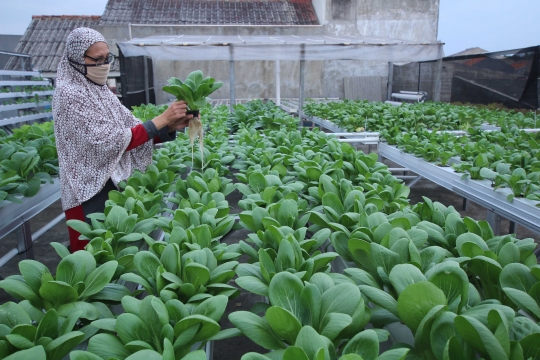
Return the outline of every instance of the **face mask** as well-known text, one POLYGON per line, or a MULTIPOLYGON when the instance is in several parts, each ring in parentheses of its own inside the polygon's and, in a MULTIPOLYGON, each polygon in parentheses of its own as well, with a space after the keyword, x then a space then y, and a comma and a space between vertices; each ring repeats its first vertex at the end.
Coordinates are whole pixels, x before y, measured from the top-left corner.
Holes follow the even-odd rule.
POLYGON ((88 66, 86 67, 87 71, 86 77, 95 83, 99 85, 105 85, 109 72, 110 68, 110 64, 103 64, 105 65, 95 66, 88 66))

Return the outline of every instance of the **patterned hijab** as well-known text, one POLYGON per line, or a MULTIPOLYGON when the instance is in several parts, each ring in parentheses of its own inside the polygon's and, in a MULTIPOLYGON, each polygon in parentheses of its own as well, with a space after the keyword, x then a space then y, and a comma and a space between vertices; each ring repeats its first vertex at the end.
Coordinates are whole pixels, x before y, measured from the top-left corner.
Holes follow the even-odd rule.
POLYGON ((152 160, 152 142, 148 142, 127 152, 125 151, 131 140, 131 128, 141 123, 131 113, 106 86, 97 85, 86 78, 80 71, 85 73, 83 65, 76 70, 68 58, 78 63, 84 63, 84 54, 89 47, 97 42, 106 42, 105 38, 97 31, 87 28, 77 28, 69 34, 63 56, 58 66, 57 83, 52 106, 57 149, 59 160, 62 206, 64 211, 80 205, 97 194, 110 178, 117 187, 119 182, 128 178, 136 168, 144 172, 152 160))

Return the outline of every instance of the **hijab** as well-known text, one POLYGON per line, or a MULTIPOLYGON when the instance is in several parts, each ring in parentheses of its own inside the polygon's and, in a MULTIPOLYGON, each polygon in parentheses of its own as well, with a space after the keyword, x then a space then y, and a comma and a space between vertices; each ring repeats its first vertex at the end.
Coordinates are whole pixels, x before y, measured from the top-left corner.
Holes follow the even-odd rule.
POLYGON ((147 166, 151 164, 153 144, 149 142, 129 151, 125 151, 131 140, 131 128, 141 123, 132 114, 105 85, 97 85, 84 76, 84 66, 69 63, 68 58, 77 63, 83 64, 85 51, 96 42, 107 42, 99 32, 89 28, 78 28, 69 33, 64 53, 58 67, 56 87, 52 105, 54 125, 59 162, 62 206, 64 211, 80 205, 94 196, 101 190, 110 178, 117 187, 119 182, 130 177, 135 169, 145 171, 147 166))

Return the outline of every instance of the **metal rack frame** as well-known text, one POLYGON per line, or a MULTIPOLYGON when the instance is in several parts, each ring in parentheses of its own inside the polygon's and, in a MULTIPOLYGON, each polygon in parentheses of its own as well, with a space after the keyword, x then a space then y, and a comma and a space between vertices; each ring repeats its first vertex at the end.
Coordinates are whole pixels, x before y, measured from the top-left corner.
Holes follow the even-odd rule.
POLYGON ((484 180, 461 180, 461 175, 454 172, 452 168, 448 167, 441 167, 426 161, 413 155, 405 153, 397 148, 384 143, 379 143, 379 154, 381 158, 385 158, 395 162, 409 169, 420 176, 448 189, 465 198, 478 204, 487 209, 487 219, 496 234, 499 232, 500 224, 500 216, 521 225, 535 232, 540 233, 540 208, 536 206, 536 202, 526 199, 515 198, 512 202, 508 202, 506 198, 512 191, 507 188, 495 190, 491 187, 490 181, 484 180))
MULTIPOLYGON (((36 195, 32 197, 19 197, 22 203, 14 203, 6 201, 0 202, 0 236, 0 240, 9 234, 15 231, 17 235, 17 246, 9 251, 0 258, 0 267, 19 254, 25 254, 26 258, 33 259, 33 243, 48 230, 65 218, 64 212, 60 214, 43 227, 32 234, 30 220, 38 214, 60 199, 61 194, 59 177, 55 177, 52 184, 43 184, 36 195)), ((53 117, 51 111, 37 114, 33 114, 1 119, 0 126, 12 125, 23 122, 53 117)), ((0 99, 4 99, 36 96, 45 96, 52 95, 55 91, 34 91, 29 93, 25 92, 16 92, 0 93, 0 99)), ((31 102, 22 104, 0 105, 0 113, 8 111, 46 106, 50 105, 50 102, 31 102)), ((0 80, 0 86, 50 85, 48 80, 0 80)), ((24 71, 14 71, 0 70, 0 76, 40 76, 40 72, 24 71)))
POLYGON ((18 92, 0 93, 0 99, 6 98, 27 97, 31 97, 36 95, 41 96, 45 96, 52 95, 54 94, 54 90, 49 90, 45 91, 34 91, 29 93, 23 92, 18 92))
POLYGON ((42 185, 39 191, 34 197, 26 198, 22 198, 22 204, 3 202, 7 205, 0 209, 0 239, 14 231, 17 231, 17 247, 11 250, 0 258, 0 267, 19 254, 25 254, 27 259, 33 259, 33 244, 42 234, 60 221, 65 217, 63 213, 50 222, 32 235, 29 221, 38 214, 60 199, 61 191, 60 193, 59 179, 55 178, 53 184, 48 184, 42 185))
POLYGON ((43 102, 31 102, 18 104, 4 105, 0 105, 0 112, 7 111, 25 109, 44 106, 50 106, 52 102, 45 101, 43 102))

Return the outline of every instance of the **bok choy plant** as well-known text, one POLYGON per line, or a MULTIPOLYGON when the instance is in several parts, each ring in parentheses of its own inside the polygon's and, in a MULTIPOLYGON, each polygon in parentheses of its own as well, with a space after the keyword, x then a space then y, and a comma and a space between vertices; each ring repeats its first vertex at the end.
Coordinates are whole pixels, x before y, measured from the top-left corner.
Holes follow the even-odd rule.
POLYGON ((213 296, 222 295, 229 297, 236 297, 240 292, 228 283, 235 275, 234 269, 239 263, 235 261, 230 261, 218 266, 214 254, 207 248, 196 250, 181 254, 179 246, 175 243, 164 246, 152 246, 159 253, 155 254, 150 251, 140 251, 133 257, 134 273, 126 273, 121 276, 123 280, 139 284, 143 287, 148 294, 156 296, 165 302, 172 299, 178 299, 184 303, 200 301, 213 296))
MULTIPOLYGON (((103 331, 89 340, 87 351, 100 359, 105 358, 129 359, 198 360, 207 359, 203 350, 190 352, 194 345, 200 348, 209 340, 221 330, 218 322, 226 308, 227 300, 226 296, 218 296, 210 298, 197 305, 185 304, 178 300, 173 299, 165 302, 158 298, 150 295, 141 300, 131 297, 125 297, 122 301, 122 305, 126 312, 120 315, 115 319, 106 319, 94 321, 91 325, 103 331)), ((83 357, 86 353, 76 351, 75 355, 83 357)))
POLYGON ((86 334, 80 331, 73 331, 73 328, 77 328, 77 324, 81 311, 75 311, 65 318, 58 315, 55 309, 49 309, 46 313, 42 313, 39 320, 33 320, 21 305, 12 302, 8 302, 0 306, 0 331, 2 335, 0 342, 0 358, 9 360, 20 359, 42 359, 61 360, 85 338, 86 334))
POLYGON ((307 333, 321 336, 322 341, 313 345, 319 347, 326 342, 333 350, 340 348, 340 344, 360 333, 369 321, 370 315, 369 309, 365 304, 358 287, 349 282, 336 284, 328 274, 318 273, 312 276, 309 282, 304 283, 298 277, 288 272, 280 272, 272 278, 268 290, 270 305, 266 310, 263 318, 251 312, 239 311, 230 314, 229 319, 243 334, 262 347, 271 350, 285 351, 288 345, 294 345, 306 327, 312 328, 307 333))
POLYGON ((173 95, 179 100, 185 100, 189 109, 193 111, 198 110, 206 105, 208 96, 220 88, 224 84, 221 82, 216 82, 214 78, 209 77, 203 78, 203 73, 199 70, 190 73, 184 82, 179 79, 174 77, 168 80, 168 85, 162 88, 164 91, 173 95))

